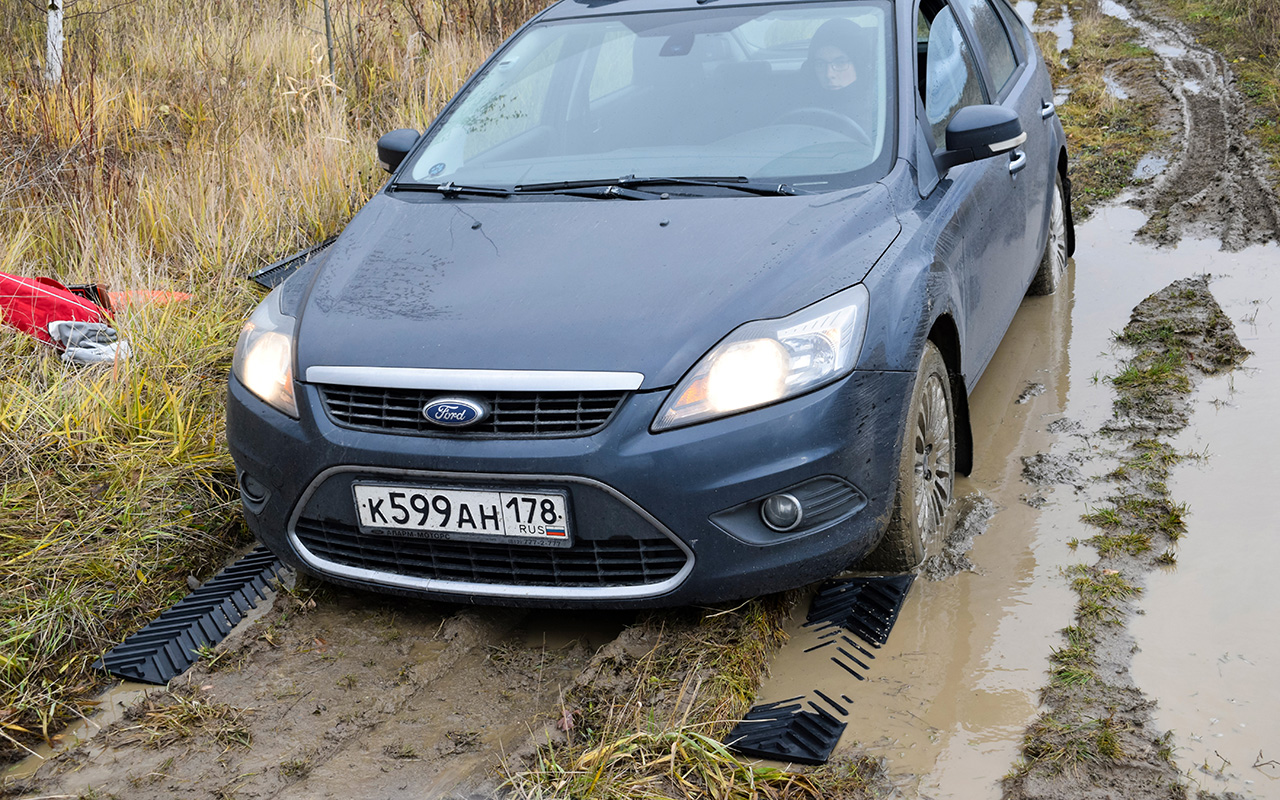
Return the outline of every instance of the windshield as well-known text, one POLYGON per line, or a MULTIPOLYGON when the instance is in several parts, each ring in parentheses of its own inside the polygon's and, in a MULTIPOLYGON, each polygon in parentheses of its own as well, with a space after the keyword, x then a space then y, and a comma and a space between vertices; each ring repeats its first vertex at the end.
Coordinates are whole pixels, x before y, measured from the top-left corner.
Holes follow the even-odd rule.
POLYGON ((532 25, 508 45, 430 133, 429 140, 400 178, 399 182, 514 187, 635 177, 741 177, 754 181, 784 183, 803 191, 821 191, 872 182, 886 174, 892 154, 892 15, 887 1, 715 8, 576 19, 532 25))

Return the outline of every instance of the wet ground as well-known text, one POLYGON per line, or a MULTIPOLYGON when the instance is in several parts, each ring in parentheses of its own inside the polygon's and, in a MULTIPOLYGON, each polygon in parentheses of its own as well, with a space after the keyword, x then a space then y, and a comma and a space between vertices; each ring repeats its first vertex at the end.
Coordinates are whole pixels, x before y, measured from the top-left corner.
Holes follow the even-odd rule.
MULTIPOLYGON (((1078 248, 1065 292, 1025 301, 1004 344, 972 397, 977 468, 959 487, 976 517, 968 570, 916 582, 889 641, 858 682, 827 659, 803 652, 815 634, 797 624, 760 695, 763 702, 838 686, 852 700, 843 749, 858 743, 887 758, 904 797, 996 798, 1028 725, 1035 717, 1051 648, 1062 645, 1058 631, 1070 622, 1074 599, 1060 570, 1093 557, 1066 544, 1092 535, 1080 518, 1108 489, 1093 481, 1114 466, 1101 439, 1089 436, 1111 416, 1112 389, 1104 380, 1120 358, 1111 342, 1137 301, 1176 279, 1209 271, 1213 290, 1252 355, 1244 370, 1206 381, 1193 397, 1192 423, 1176 442, 1180 450, 1207 455, 1174 467, 1169 492, 1191 508, 1177 566, 1152 577, 1133 630, 1140 648, 1132 670, 1140 688, 1158 701, 1157 725, 1174 732, 1177 763, 1205 788, 1262 798, 1280 795, 1280 768, 1259 763, 1280 757, 1279 643, 1269 626, 1280 614, 1280 593, 1267 591, 1280 550, 1276 511, 1266 500, 1280 473, 1269 448, 1258 443, 1273 428, 1271 395, 1280 388, 1280 248, 1260 245, 1229 254, 1215 241, 1184 239, 1175 250, 1136 242, 1145 214, 1123 205, 1105 208, 1078 229, 1078 248), (1039 455, 1053 470, 1028 470, 1024 460, 1039 455)), ((584 665, 587 654, 616 635, 629 619, 498 612, 451 616, 445 607, 395 615, 359 594, 279 627, 297 640, 245 642, 242 649, 255 666, 196 676, 219 700, 273 719, 259 731, 272 737, 252 761, 230 747, 218 760, 185 757, 201 768, 184 774, 163 750, 98 747, 62 767, 71 786, 133 786, 129 796, 179 796, 195 780, 225 786, 249 772, 236 786, 276 797, 313 797, 319 786, 350 789, 357 774, 361 785, 393 796, 399 786, 463 788, 472 770, 487 767, 551 716, 559 690, 584 665), (293 684, 321 690, 296 700, 293 684), (394 687, 407 683, 416 689, 398 696, 394 687)))
POLYGON ((1134 659, 1133 676, 1148 695, 1157 699, 1156 724, 1175 733, 1177 760, 1198 784, 1214 792, 1228 790, 1255 797, 1280 797, 1280 641, 1273 621, 1280 618, 1280 592, 1275 591, 1275 565, 1280 559, 1275 492, 1280 469, 1274 457, 1277 384, 1280 367, 1280 247, 1249 249, 1233 257, 1211 252, 1196 253, 1198 243, 1184 242, 1178 249, 1194 265, 1198 255, 1216 277, 1212 289, 1236 326, 1242 343, 1254 352, 1241 372, 1208 380, 1199 390, 1192 424, 1174 443, 1181 452, 1204 453, 1206 458, 1185 463, 1174 471, 1168 484, 1172 495, 1190 506, 1189 536, 1180 544, 1177 567, 1151 577, 1142 605, 1146 613, 1131 626, 1140 648, 1134 659))

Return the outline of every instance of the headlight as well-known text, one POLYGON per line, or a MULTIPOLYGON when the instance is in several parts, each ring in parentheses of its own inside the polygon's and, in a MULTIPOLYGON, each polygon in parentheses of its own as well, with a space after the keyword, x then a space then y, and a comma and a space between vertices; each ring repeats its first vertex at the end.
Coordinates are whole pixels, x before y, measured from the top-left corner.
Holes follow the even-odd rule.
POLYGON ((848 374, 856 363, 866 330, 868 291, 860 284, 781 319, 754 321, 738 327, 702 358, 678 384, 651 427, 654 432, 696 423, 777 402, 812 390, 848 374))
POLYGON ((270 293, 253 313, 242 330, 235 351, 232 368, 234 374, 249 391, 276 409, 294 418, 298 418, 292 371, 295 319, 284 314, 280 309, 280 287, 270 293))

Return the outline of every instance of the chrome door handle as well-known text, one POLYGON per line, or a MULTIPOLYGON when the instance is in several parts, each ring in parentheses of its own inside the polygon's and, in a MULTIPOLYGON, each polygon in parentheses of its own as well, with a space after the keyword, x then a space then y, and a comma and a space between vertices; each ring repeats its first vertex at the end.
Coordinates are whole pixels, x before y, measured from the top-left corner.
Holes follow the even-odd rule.
POLYGON ((1012 175, 1017 173, 1026 167, 1027 161, 1027 156, 1025 152, 1020 150, 1015 150, 1009 165, 1009 173, 1012 175))
POLYGON ((1052 102, 1046 101, 1042 103, 1041 114, 1042 120, 1046 120, 1056 113, 1056 105, 1052 102))

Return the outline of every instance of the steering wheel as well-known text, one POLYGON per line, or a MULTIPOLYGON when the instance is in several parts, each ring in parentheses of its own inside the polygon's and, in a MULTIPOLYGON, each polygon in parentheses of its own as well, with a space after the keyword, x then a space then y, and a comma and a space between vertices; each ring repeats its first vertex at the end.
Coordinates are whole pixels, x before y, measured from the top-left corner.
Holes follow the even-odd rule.
POLYGON ((852 139, 868 147, 873 144, 871 137, 860 124, 851 118, 835 110, 817 106, 809 106, 794 109, 782 115, 778 122, 815 125, 847 135, 852 139))

